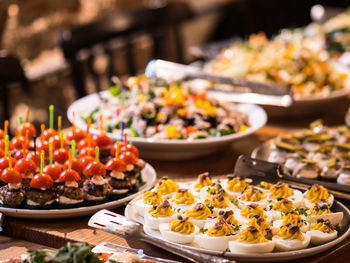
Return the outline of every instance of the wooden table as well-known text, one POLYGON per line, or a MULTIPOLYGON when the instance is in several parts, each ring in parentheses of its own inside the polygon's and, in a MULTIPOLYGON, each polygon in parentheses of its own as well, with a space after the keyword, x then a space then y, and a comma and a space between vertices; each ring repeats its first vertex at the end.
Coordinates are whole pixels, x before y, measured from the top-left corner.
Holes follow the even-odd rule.
MULTIPOLYGON (((33 220, 10 218, 6 218, 4 227, 6 235, 51 247, 57 248, 63 245, 68 241, 79 241, 88 242, 92 244, 97 244, 103 241, 107 241, 126 246, 143 249, 149 255, 183 261, 181 259, 163 250, 147 244, 139 240, 130 240, 128 244, 125 240, 114 235, 87 227, 88 216, 82 218, 56 220, 33 220)), ((149 161, 157 171, 158 177, 167 176, 172 179, 183 179, 194 178, 200 173, 208 171, 213 175, 232 173, 236 158, 241 154, 250 154, 252 150, 263 142, 277 135, 282 132, 289 132, 295 128, 302 128, 315 118, 302 119, 281 121, 269 124, 256 133, 235 143, 230 147, 220 153, 198 159, 185 161, 149 161)), ((347 262, 350 255, 350 238, 330 251, 302 260, 297 262, 347 262)), ((326 123, 334 125, 343 123, 343 118, 346 107, 340 108, 336 104, 335 107, 326 114, 320 117, 326 120, 326 123)), ((114 210, 118 213, 123 214, 124 207, 114 210)))

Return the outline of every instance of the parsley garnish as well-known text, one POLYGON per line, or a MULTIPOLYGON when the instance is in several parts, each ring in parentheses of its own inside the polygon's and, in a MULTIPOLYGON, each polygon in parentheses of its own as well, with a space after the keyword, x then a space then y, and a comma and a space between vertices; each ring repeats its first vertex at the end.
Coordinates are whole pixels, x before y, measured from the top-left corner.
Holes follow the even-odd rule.
POLYGON ((200 228, 200 232, 204 234, 204 233, 208 231, 208 229, 206 229, 202 228, 201 230, 200 228))
POLYGON ((238 207, 238 200, 233 199, 232 201, 231 199, 231 203, 238 207))

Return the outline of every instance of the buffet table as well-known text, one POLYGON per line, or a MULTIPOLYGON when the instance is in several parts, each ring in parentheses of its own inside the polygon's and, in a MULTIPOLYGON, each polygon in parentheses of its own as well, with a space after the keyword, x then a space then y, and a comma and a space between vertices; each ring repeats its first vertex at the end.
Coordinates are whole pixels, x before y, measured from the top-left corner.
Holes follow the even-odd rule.
MULTIPOLYGON (((115 243, 120 245, 143 249, 148 255, 183 261, 180 258, 160 249, 139 240, 130 240, 128 243, 123 239, 111 234, 89 228, 87 224, 89 217, 67 219, 31 220, 6 217, 3 228, 4 230, 3 234, 12 238, 1 237, 0 241, 2 245, 0 249, 6 251, 6 253, 0 253, 0 260, 17 256, 25 251, 24 247, 32 249, 42 247, 33 243, 48 247, 57 248, 62 246, 69 241, 74 241, 87 242, 94 245, 104 241, 115 243), (20 249, 12 249, 11 243, 7 244, 5 249, 4 243, 12 242, 16 246, 15 238, 27 241, 18 241, 20 249)), ((208 171, 212 175, 216 175, 232 173, 236 158, 241 154, 245 154, 249 155, 254 148, 269 139, 276 136, 282 132, 291 132, 293 129, 306 127, 315 117, 294 120, 276 121, 266 126, 254 134, 235 143, 227 149, 217 154, 193 160, 179 161, 161 161, 149 160, 150 164, 156 169, 158 178, 163 176, 167 176, 172 179, 192 179, 200 173, 208 171)), ((349 250, 350 246, 350 238, 348 238, 332 250, 315 256, 297 261, 300 262, 346 262, 350 254, 349 250)), ((337 104, 322 117, 327 124, 334 125, 343 123, 343 120, 346 106, 350 104, 348 99, 344 104, 337 104)), ((114 211, 118 213, 123 214, 125 207, 120 207, 114 211)), ((346 204, 350 207, 350 203, 346 204)))

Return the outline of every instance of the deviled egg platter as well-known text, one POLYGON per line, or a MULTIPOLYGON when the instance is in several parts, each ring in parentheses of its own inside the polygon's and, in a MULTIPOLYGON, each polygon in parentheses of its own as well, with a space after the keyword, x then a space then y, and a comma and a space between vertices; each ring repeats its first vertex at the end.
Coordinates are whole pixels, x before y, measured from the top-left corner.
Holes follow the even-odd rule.
POLYGON ((235 177, 213 179, 206 173, 198 176, 197 180, 189 183, 179 183, 167 178, 162 178, 158 185, 133 202, 135 212, 143 221, 145 228, 158 232, 161 237, 168 241, 213 251, 230 251, 234 253, 263 253, 304 249, 312 245, 321 245, 338 237, 338 226, 342 221, 343 213, 331 211, 334 199, 327 189, 320 185, 314 185, 304 193, 290 188, 287 184, 280 182, 274 184, 263 182, 255 186, 250 179, 235 177))

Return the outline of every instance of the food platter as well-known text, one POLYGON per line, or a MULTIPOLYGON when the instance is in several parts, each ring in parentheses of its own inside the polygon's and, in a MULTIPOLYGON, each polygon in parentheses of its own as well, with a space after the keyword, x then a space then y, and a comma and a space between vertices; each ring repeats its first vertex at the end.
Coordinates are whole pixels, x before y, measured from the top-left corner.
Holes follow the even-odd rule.
MULTIPOLYGON (((237 108, 248 115, 251 126, 246 131, 220 137, 190 140, 180 140, 176 139, 172 140, 157 140, 149 138, 133 138, 134 144, 140 149, 141 155, 144 158, 164 160, 176 159, 181 160, 189 158, 193 158, 210 154, 216 152, 221 149, 228 146, 231 143, 253 133, 265 125, 267 120, 267 116, 264 110, 260 106, 247 104, 238 104, 237 108)), ((72 123, 73 119, 73 112, 79 113, 83 111, 88 112, 93 110, 100 102, 100 98, 98 94, 92 94, 75 101, 69 108, 67 114, 68 118, 72 123)), ((82 118, 78 117, 75 121, 76 126, 82 129, 86 129, 87 124, 82 118)), ((120 139, 117 135, 110 133, 107 134, 114 140, 120 139)), ((109 91, 104 91, 99 94, 103 97, 109 96, 109 91)), ((91 129, 91 133, 98 133, 98 129, 91 129)))
POLYGON ((40 219, 59 218, 67 218, 83 216, 89 215, 94 213, 102 209, 112 209, 123 205, 127 202, 131 200, 144 192, 152 188, 156 181, 156 173, 154 169, 150 164, 146 164, 145 168, 141 172, 142 177, 144 184, 140 187, 138 192, 125 197, 118 200, 107 202, 102 204, 83 207, 76 208, 62 209, 45 209, 41 210, 27 209, 12 208, 0 207, 0 212, 4 213, 5 215, 20 218, 40 219))
MULTIPOLYGON (((332 241, 321 245, 315 246, 311 245, 304 249, 282 252, 260 253, 247 253, 223 251, 225 252, 201 248, 196 242, 190 243, 189 245, 181 244, 175 244, 181 248, 188 249, 198 252, 241 261, 260 262, 269 262, 293 260, 317 254, 327 250, 337 245, 350 235, 350 211, 341 203, 337 201, 334 201, 332 211, 339 212, 343 212, 343 217, 338 229, 338 237, 332 241)), ((174 243, 164 239, 158 230, 155 230, 145 226, 145 221, 144 217, 140 216, 136 208, 137 202, 143 197, 139 196, 128 204, 125 210, 125 216, 129 219, 144 225, 144 228, 145 233, 159 240, 159 245, 165 242, 174 243)), ((181 188, 190 188, 193 183, 180 183, 179 184, 181 188)))

